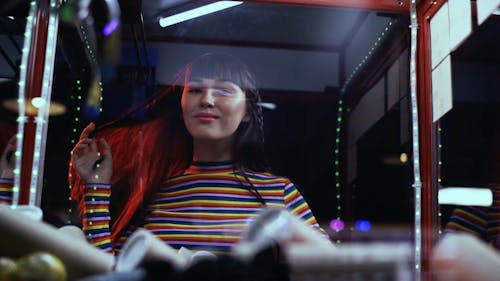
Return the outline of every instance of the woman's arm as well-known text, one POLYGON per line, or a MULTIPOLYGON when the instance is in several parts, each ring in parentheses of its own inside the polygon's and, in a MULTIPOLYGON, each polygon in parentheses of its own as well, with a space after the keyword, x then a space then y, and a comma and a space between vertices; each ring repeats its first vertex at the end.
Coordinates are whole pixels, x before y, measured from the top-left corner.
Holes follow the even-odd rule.
POLYGON ((90 243, 104 251, 112 253, 113 251, 113 247, 111 242, 110 219, 110 214, 109 207, 111 192, 111 185, 107 184, 85 184, 85 207, 83 221, 83 230, 87 239, 90 243))
POLYGON ((291 181, 287 180, 285 187, 285 206, 292 214, 301 219, 307 224, 318 230, 323 236, 328 237, 327 233, 320 227, 308 204, 300 193, 297 188, 291 181))
POLYGON ((71 164, 78 177, 84 182, 83 195, 80 199, 84 201, 83 214, 83 230, 88 241, 97 247, 107 252, 114 252, 111 241, 110 220, 110 206, 111 187, 110 183, 112 172, 112 156, 109 144, 103 138, 99 142, 99 147, 96 140, 90 137, 91 133, 95 130, 95 126, 92 122, 83 131, 78 142, 72 151, 71 156, 71 164))

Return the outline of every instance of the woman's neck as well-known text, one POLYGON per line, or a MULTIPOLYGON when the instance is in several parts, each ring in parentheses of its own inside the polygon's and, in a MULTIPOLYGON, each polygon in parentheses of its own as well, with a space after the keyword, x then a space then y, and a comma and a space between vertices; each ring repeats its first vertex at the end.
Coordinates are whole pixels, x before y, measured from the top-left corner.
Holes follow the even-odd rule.
POLYGON ((202 162, 213 162, 230 161, 232 160, 231 141, 229 140, 193 140, 193 161, 202 162))

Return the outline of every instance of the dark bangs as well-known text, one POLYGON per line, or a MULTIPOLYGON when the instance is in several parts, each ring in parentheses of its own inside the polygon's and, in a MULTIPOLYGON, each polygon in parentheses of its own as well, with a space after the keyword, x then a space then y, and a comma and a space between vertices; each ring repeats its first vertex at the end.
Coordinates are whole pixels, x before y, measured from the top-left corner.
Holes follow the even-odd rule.
POLYGON ((247 66, 240 60, 228 54, 218 53, 209 53, 201 56, 187 66, 187 72, 186 79, 197 78, 205 78, 228 81, 232 82, 239 86, 243 90, 247 92, 256 92, 256 84, 247 66))

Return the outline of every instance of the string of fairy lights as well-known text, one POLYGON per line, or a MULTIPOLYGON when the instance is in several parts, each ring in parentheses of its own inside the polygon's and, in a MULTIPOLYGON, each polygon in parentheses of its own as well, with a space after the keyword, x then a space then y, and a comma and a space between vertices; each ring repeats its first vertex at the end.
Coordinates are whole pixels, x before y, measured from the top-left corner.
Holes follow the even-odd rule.
MULTIPOLYGON (((419 156, 419 142, 417 96, 416 77, 417 70, 416 67, 417 33, 418 27, 416 4, 416 0, 411 0, 410 5, 411 36, 410 59, 410 92, 412 127, 413 158, 414 187, 415 207, 414 216, 415 238, 415 246, 414 252, 416 281, 420 279, 421 271, 421 247, 422 243, 421 230, 421 184, 419 156)), ((338 102, 337 123, 334 156, 336 184, 337 217, 330 226, 337 232, 343 230, 344 226, 342 221, 341 194, 341 180, 340 173, 341 169, 340 162, 340 139, 343 122, 343 115, 344 111, 343 98, 347 88, 358 72, 366 63, 379 45, 383 38, 389 31, 394 22, 390 21, 384 30, 377 39, 368 53, 354 69, 341 89, 338 102)), ((340 239, 335 241, 340 244, 340 239)))
MULTIPOLYGON (((440 189, 442 180, 441 176, 442 166, 442 147, 443 149, 442 142, 442 138, 441 140, 442 134, 442 129, 439 122, 438 123, 438 141, 437 139, 438 145, 438 189, 439 187, 440 189)), ((442 212, 440 207, 438 207, 438 216, 439 224, 438 222, 439 227, 438 234, 441 235, 443 231, 441 225, 442 212)))
POLYGON ((411 107, 412 127, 413 159, 413 165, 414 181, 413 185, 414 191, 414 211, 414 227, 415 231, 414 240, 414 244, 415 280, 420 280, 421 276, 421 262, 422 255, 421 248, 422 244, 421 221, 421 189, 422 185, 421 181, 419 155, 420 157, 419 144, 419 128, 417 94, 417 38, 418 24, 416 0, 411 0, 410 5, 410 20, 411 36, 410 59, 410 103, 411 107))
MULTIPOLYGON (((71 136, 70 140, 71 146, 75 145, 78 138, 78 128, 80 127, 79 123, 80 119, 82 103, 82 89, 81 80, 76 79, 74 86, 75 90, 70 96, 71 104, 75 104, 75 111, 76 113, 73 119, 74 122, 71 131, 71 136)), ((72 186, 68 182, 68 217, 67 224, 70 225, 73 223, 72 220, 73 208, 72 210, 73 202, 71 195, 72 186)))
MULTIPOLYGON (((398 20, 394 19, 388 22, 388 23, 374 42, 368 52, 356 66, 347 78, 340 91, 337 107, 337 114, 335 134, 334 155, 334 164, 335 186, 335 195, 337 208, 336 212, 337 212, 336 218, 330 223, 330 228, 337 232, 339 232, 343 230, 345 226, 342 217, 342 198, 341 159, 341 139, 344 114, 344 95, 350 85, 370 59, 375 53, 384 39, 390 32, 398 20)), ((338 238, 335 243, 342 243, 338 238)))
POLYGON ((14 176, 13 191, 13 201, 12 205, 14 209, 19 204, 20 178, 20 171, 22 155, 22 148, 24 132, 24 125, 27 121, 25 99, 27 67, 29 57, 32 34, 31 31, 34 25, 34 19, 37 8, 35 0, 30 3, 30 8, 26 23, 26 27, 24 35, 24 41, 23 45, 18 86, 18 99, 19 115, 17 119, 18 124, 16 137, 17 143, 16 151, 14 155, 15 157, 15 168, 13 171, 14 176))
MULTIPOLYGON (((42 186, 43 178, 38 175, 43 174, 43 162, 45 151, 45 145, 51 96, 53 68, 55 57, 54 51, 57 40, 58 18, 57 7, 58 5, 56 0, 51 0, 49 7, 48 27, 44 67, 44 71, 40 96, 28 101, 38 108, 36 117, 33 116, 35 124, 35 139, 29 191, 28 206, 40 206, 41 202, 41 190, 38 186, 42 186)), ((26 115, 26 94, 27 66, 30 55, 30 47, 32 43, 32 32, 36 23, 35 16, 38 9, 35 0, 30 3, 30 10, 26 20, 26 24, 20 69, 20 75, 18 85, 18 102, 19 115, 17 120, 18 124, 18 130, 16 136, 16 143, 15 162, 13 190, 13 208, 17 207, 19 203, 20 183, 20 171, 23 147, 24 128, 30 117, 26 115)))
MULTIPOLYGON (((75 106, 75 114, 72 119, 74 122, 71 131, 71 136, 70 140, 71 146, 74 146, 77 142, 79 138, 79 133, 82 126, 81 123, 82 110, 84 106, 84 92, 82 80, 77 79, 74 86, 75 90, 71 95, 70 99, 75 106)), ((93 62, 96 66, 97 64, 96 52, 93 49, 88 37, 86 29, 82 24, 80 30, 84 40, 85 47, 93 62)), ((71 195, 72 186, 68 183, 68 217, 67 224, 72 225, 73 201, 71 195)), ((98 80, 98 89, 100 93, 99 101, 102 102, 102 95, 103 89, 102 82, 98 80)), ((100 105, 97 111, 102 112, 102 108, 100 105)), ((96 81, 90 81, 91 83, 96 81)))
MULTIPOLYGON (((421 266, 421 247, 422 243, 421 236, 421 179, 420 174, 419 151, 418 110, 417 106, 416 67, 417 34, 418 26, 416 7, 416 0, 411 0, 410 7, 411 34, 410 67, 410 91, 412 120, 413 156, 413 161, 415 208, 414 216, 415 238, 415 249, 414 253, 415 263, 416 280, 420 280, 421 266)), ((357 73, 369 59, 379 45, 383 38, 389 31, 394 22, 390 21, 388 25, 376 40, 368 53, 354 69, 341 89, 338 103, 337 122, 335 146, 335 171, 336 183, 337 215, 333 229, 338 232, 342 230, 344 226, 341 219, 342 215, 341 208, 341 181, 340 172, 341 168, 340 163, 340 140, 344 110, 343 106, 343 97, 351 81, 355 78, 357 73)), ((338 239, 336 242, 341 243, 338 239)))
POLYGON ((42 88, 39 101, 43 106, 39 107, 37 116, 35 119, 36 126, 34 150, 30 188, 29 205, 35 205, 40 206, 41 202, 42 191, 41 188, 36 188, 43 186, 43 177, 38 175, 43 175, 44 168, 43 161, 45 153, 47 132, 48 129, 49 113, 51 98, 55 56, 55 49, 57 42, 58 19, 57 4, 57 0, 51 0, 50 5, 49 17, 46 47, 42 88))

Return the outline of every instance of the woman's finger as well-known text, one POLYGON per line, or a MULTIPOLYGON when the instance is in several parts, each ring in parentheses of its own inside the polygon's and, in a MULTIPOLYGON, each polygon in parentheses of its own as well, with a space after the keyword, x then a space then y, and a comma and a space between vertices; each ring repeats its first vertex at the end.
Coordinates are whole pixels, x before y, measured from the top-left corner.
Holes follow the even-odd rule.
POLYGON ((85 127, 80 136, 80 140, 88 138, 88 137, 95 129, 95 125, 92 121, 90 124, 85 127))
POLYGON ((11 137, 7 143, 6 147, 5 148, 2 153, 2 158, 7 158, 7 155, 12 152, 16 150, 16 137, 15 135, 11 137))
POLYGON ((13 135, 9 140, 7 144, 12 147, 13 146, 15 146, 17 139, 16 135, 13 135))
POLYGON ((105 139, 100 139, 99 141, 101 145, 104 157, 112 157, 112 152, 110 146, 105 139))
POLYGON ((71 152, 72 154, 77 153, 79 154, 80 153, 83 151, 89 150, 87 149, 89 148, 92 141, 93 140, 86 138, 88 139, 83 139, 78 142, 75 146, 71 152))
POLYGON ((89 153, 96 153, 98 158, 100 157, 100 153, 98 147, 97 148, 97 143, 93 138, 90 143, 90 146, 89 153))

